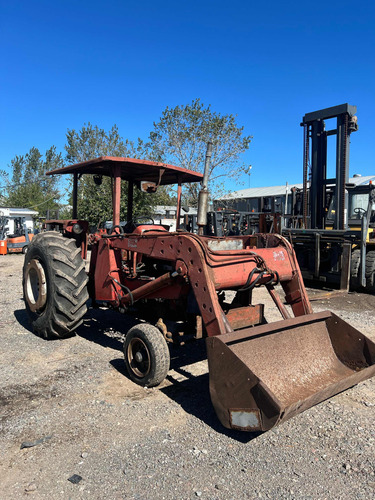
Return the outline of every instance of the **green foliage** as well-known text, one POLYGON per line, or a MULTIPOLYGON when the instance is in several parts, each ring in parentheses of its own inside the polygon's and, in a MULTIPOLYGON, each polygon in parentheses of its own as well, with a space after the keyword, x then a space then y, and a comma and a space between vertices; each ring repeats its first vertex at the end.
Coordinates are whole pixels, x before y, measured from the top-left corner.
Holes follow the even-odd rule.
MULTIPOLYGON (((198 98, 188 105, 171 108, 167 107, 163 112, 159 122, 154 123, 154 129, 151 133, 149 146, 154 157, 161 161, 203 173, 207 143, 210 141, 214 144, 209 178, 211 193, 219 194, 223 177, 230 177, 236 179, 243 173, 249 172, 249 166, 239 162, 239 156, 249 148, 252 137, 243 135, 244 128, 237 125, 235 116, 231 114, 227 115, 222 115, 211 110, 210 106, 205 107, 198 98)), ((192 184, 185 193, 186 201, 192 205, 196 205, 199 186, 192 184)))
POLYGON ((144 148, 143 142, 139 139, 136 145, 131 141, 125 140, 120 136, 117 125, 115 125, 107 132, 102 129, 89 123, 82 127, 80 131, 68 130, 66 135, 67 141, 65 148, 67 154, 66 158, 69 163, 72 164, 103 156, 132 157, 136 154, 141 154, 144 148))
MULTIPOLYGON (((199 99, 194 99, 191 104, 165 109, 149 136, 149 140, 146 144, 140 139, 134 142, 122 138, 116 125, 107 131, 89 123, 84 125, 79 131, 68 130, 66 136, 66 160, 70 165, 102 156, 109 156, 139 158, 165 162, 196 171, 203 172, 207 141, 213 142, 213 150, 209 180, 211 193, 217 195, 220 191, 221 180, 225 177, 238 178, 243 173, 249 170, 249 166, 240 163, 239 156, 249 148, 251 137, 243 134, 244 128, 237 126, 235 115, 221 115, 204 106, 199 99)), ((65 166, 61 154, 56 153, 55 147, 51 147, 43 157, 37 148, 32 148, 25 156, 16 156, 11 162, 12 178, 4 182, 6 186, 2 201, 9 205, 35 209, 43 214, 48 210, 59 208, 58 177, 46 177, 44 172, 65 166)), ((104 177, 101 185, 97 186, 90 175, 83 175, 79 181, 78 192, 78 217, 88 220, 92 225, 112 218, 111 179, 104 177)), ((151 215, 155 205, 176 205, 176 194, 170 186, 158 187, 158 192, 154 194, 147 194, 135 189, 134 196, 134 215, 151 215)), ((194 206, 197 204, 199 185, 193 184, 186 187, 184 203, 194 206)), ((121 220, 127 220, 127 185, 122 181, 121 206, 121 220)), ((71 218, 71 208, 65 206, 60 213, 61 218, 71 218)), ((4 177, 5 173, 0 170, 0 178, 4 177)), ((70 185, 69 193, 71 193, 72 181, 70 185)))
POLYGON ((5 197, 5 203, 10 206, 28 208, 36 210, 41 214, 45 214, 47 210, 53 210, 59 207, 58 203, 60 196, 59 192, 57 188, 58 178, 56 177, 45 176, 45 172, 62 167, 64 164, 61 154, 56 152, 56 148, 53 145, 43 156, 38 149, 34 147, 24 156, 17 156, 11 160, 12 178, 7 181, 5 197))
POLYGON ((72 209, 71 205, 64 205, 60 207, 59 214, 59 219, 65 220, 69 220, 72 219, 72 209))
MULTIPOLYGON (((147 147, 139 138, 137 143, 121 138, 116 124, 108 131, 88 123, 80 131, 68 130, 67 135, 67 142, 65 147, 67 161, 72 164, 103 156, 127 157, 134 158, 150 159, 147 147)), ((83 175, 79 181, 78 192, 78 214, 80 218, 88 220, 91 225, 95 225, 107 220, 112 220, 112 212, 111 179, 103 177, 101 186, 96 185, 90 175, 83 175)), ((152 207, 159 204, 172 204, 166 189, 159 189, 157 193, 150 195, 134 189, 133 209, 134 215, 144 215, 152 213, 152 207)), ((121 211, 120 216, 121 220, 127 220, 127 183, 122 181, 121 198, 121 211)))
POLYGON ((6 200, 5 196, 6 190, 6 183, 8 179, 7 173, 5 171, 0 169, 0 206, 2 206, 6 204, 6 200))

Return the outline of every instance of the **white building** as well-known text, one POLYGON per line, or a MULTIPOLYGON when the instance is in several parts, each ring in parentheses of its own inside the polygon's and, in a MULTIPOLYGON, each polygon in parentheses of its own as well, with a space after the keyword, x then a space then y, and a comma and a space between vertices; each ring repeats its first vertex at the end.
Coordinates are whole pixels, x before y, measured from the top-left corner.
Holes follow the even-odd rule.
MULTIPOLYGON (((222 208, 229 208, 244 212, 259 212, 264 210, 265 206, 270 208, 266 211, 292 214, 292 206, 291 208, 292 199, 291 194, 293 189, 303 190, 303 184, 287 184, 283 186, 256 187, 239 190, 214 200, 215 209, 222 208), (288 204, 285 211, 285 201, 288 204)), ((356 175, 349 179, 349 183, 355 186, 365 185, 370 183, 375 184, 375 176, 366 176, 356 175)))
POLYGON ((29 232, 33 232, 34 228, 34 220, 39 214, 37 211, 25 208, 0 207, 0 217, 5 217, 5 234, 14 234, 15 230, 15 218, 19 217, 23 218, 29 232))

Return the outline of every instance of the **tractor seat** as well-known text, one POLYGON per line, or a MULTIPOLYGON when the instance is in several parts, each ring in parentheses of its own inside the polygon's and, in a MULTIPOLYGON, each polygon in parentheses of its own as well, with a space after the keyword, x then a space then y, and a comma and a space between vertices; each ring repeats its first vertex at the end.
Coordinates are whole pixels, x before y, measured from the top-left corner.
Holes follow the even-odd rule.
POLYGON ((150 224, 140 224, 136 226, 132 232, 134 234, 139 234, 139 235, 150 232, 162 232, 164 233, 169 231, 169 226, 165 225, 157 224, 152 225, 150 224))

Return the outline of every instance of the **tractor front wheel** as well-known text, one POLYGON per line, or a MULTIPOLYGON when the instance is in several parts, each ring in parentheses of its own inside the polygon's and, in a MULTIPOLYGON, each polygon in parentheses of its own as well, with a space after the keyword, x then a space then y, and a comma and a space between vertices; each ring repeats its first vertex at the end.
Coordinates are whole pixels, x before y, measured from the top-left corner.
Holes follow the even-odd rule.
POLYGON ((125 338, 124 347, 125 364, 131 380, 141 386, 152 387, 159 385, 165 378, 168 372, 170 363, 170 356, 167 344, 163 336, 157 328, 147 323, 140 323, 129 330, 125 338))
POLYGON ((82 319, 87 310, 86 303, 88 299, 87 284, 87 277, 85 269, 85 264, 81 256, 81 249, 76 246, 74 239, 66 238, 55 232, 47 232, 36 235, 28 246, 28 250, 25 256, 23 271, 23 289, 25 303, 28 315, 35 333, 47 339, 65 338, 71 336, 76 328, 82 323, 82 319))

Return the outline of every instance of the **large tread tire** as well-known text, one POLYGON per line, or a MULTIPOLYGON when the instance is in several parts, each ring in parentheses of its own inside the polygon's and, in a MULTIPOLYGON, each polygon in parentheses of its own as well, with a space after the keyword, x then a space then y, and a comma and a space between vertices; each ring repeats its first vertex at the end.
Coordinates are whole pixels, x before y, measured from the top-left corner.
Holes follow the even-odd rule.
POLYGON ((153 387, 158 385, 164 380, 168 373, 170 365, 170 355, 167 343, 159 330, 155 327, 146 323, 140 323, 129 330, 126 336, 124 344, 124 354, 126 367, 132 381, 139 385, 146 387, 153 387))
POLYGON ((360 265, 361 253, 360 249, 356 249, 352 252, 351 257, 350 278, 350 288, 352 291, 356 291, 360 288, 359 271, 360 265))
POLYGON ((366 291, 370 293, 375 293, 375 250, 372 250, 367 252, 366 257, 365 278, 366 276, 366 291))
POLYGON ((60 339, 72 336, 75 330, 82 322, 87 309, 88 292, 87 287, 88 278, 85 269, 85 264, 81 256, 81 248, 77 247, 74 239, 67 238, 56 232, 51 231, 37 234, 29 245, 25 258, 23 270, 23 288, 25 304, 34 333, 46 339, 60 339))

